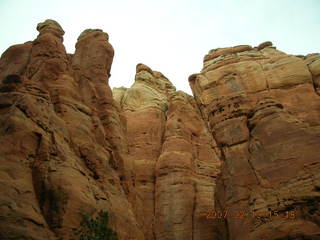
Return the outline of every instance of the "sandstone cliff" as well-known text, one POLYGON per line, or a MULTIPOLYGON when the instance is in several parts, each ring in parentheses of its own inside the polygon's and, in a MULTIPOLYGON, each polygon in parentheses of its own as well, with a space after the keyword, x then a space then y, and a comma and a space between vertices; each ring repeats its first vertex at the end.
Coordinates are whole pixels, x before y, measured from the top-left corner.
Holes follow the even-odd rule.
POLYGON ((180 91, 175 91, 175 88, 167 78, 160 73, 153 71, 148 67, 142 64, 138 64, 136 73, 135 82, 130 89, 114 89, 114 97, 121 107, 127 122, 127 138, 130 158, 134 168, 134 183, 136 194, 135 200, 131 202, 139 223, 142 227, 146 239, 200 239, 212 239, 213 229, 213 222, 206 221, 206 212, 214 206, 213 198, 215 187, 215 179, 219 171, 220 162, 217 146, 208 130, 192 97, 180 91))
POLYGON ((319 202, 320 198, 320 126, 320 55, 294 56, 278 51, 269 41, 256 47, 240 46, 212 50, 205 57, 201 73, 191 75, 189 81, 194 97, 175 89, 171 82, 160 72, 154 71, 144 64, 137 65, 134 85, 129 88, 116 88, 111 91, 108 82, 114 51, 108 40, 108 35, 99 29, 87 29, 78 37, 75 54, 67 54, 63 45, 63 28, 51 19, 37 25, 39 35, 34 41, 10 47, 0 58, 0 179, 2 187, 0 191, 0 239, 54 239, 71 237, 71 229, 80 225, 80 212, 95 215, 100 209, 109 211, 111 226, 122 240, 169 240, 316 239, 320 238, 319 202), (228 214, 222 217, 212 216, 220 211, 228 214))
POLYGON ((0 88, 1 96, 0 104, 1 108, 1 154, 1 213, 0 230, 2 239, 56 239, 60 234, 67 236, 70 228, 78 226, 80 219, 79 212, 92 214, 101 209, 109 210, 114 229, 117 229, 120 239, 145 239, 137 223, 136 218, 129 201, 132 194, 127 190, 132 186, 130 165, 126 167, 128 150, 122 117, 119 109, 113 100, 111 90, 107 84, 113 56, 113 48, 108 42, 108 35, 100 30, 88 30, 83 32, 78 39, 75 55, 68 55, 62 43, 63 29, 55 22, 50 20, 38 25, 39 35, 35 41, 11 47, 2 55, 0 66, 2 83, 0 88), (119 227, 126 225, 125 229, 119 227))
POLYGON ((189 81, 204 120, 209 124, 210 131, 222 152, 221 159, 223 163, 220 175, 216 183, 217 187, 215 194, 215 208, 237 214, 241 211, 247 216, 240 218, 227 216, 224 221, 216 222, 214 239, 319 239, 320 235, 319 201, 320 197, 319 187, 320 183, 320 161, 319 157, 320 131, 319 72, 320 54, 315 54, 304 57, 288 55, 277 50, 269 41, 255 48, 248 46, 238 46, 231 48, 216 49, 209 52, 204 59, 204 66, 201 73, 190 76, 189 81))

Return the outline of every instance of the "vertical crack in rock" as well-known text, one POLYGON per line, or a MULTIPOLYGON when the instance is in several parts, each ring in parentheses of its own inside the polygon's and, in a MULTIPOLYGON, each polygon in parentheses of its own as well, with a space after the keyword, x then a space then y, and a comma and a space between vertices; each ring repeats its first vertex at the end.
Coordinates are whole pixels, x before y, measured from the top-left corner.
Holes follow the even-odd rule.
POLYGON ((303 58, 307 65, 307 66, 312 78, 312 82, 314 87, 315 92, 319 95, 320 95, 320 89, 319 91, 320 83, 320 55, 318 54, 309 54, 303 58))

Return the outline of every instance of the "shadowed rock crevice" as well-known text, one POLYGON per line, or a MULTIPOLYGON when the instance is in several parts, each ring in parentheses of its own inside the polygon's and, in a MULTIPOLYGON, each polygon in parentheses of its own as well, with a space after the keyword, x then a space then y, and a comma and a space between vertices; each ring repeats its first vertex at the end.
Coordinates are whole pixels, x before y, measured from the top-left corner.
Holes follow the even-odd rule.
POLYGON ((61 187, 56 188, 53 186, 49 186, 49 180, 43 175, 46 175, 42 171, 41 167, 37 167, 33 166, 32 174, 33 176, 33 180, 35 192, 41 212, 48 226, 52 231, 56 232, 56 229, 62 228, 63 224, 63 216, 65 212, 65 208, 68 202, 68 196, 61 187))
POLYGON ((303 57, 303 58, 307 65, 311 75, 312 75, 312 82, 315 90, 318 95, 320 95, 320 89, 319 91, 320 85, 320 54, 310 54, 305 57, 303 57))

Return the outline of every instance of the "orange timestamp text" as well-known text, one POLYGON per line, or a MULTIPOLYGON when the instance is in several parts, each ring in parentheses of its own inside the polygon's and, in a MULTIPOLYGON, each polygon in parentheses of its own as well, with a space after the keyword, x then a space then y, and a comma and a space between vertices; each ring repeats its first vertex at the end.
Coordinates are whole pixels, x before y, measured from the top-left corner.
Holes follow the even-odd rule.
POLYGON ((247 217, 258 218, 277 218, 292 219, 296 219, 298 213, 294 210, 286 211, 269 211, 262 213, 258 213, 253 211, 251 212, 243 210, 212 210, 207 212, 206 218, 209 219, 228 219, 226 218, 233 219, 243 219, 247 217))

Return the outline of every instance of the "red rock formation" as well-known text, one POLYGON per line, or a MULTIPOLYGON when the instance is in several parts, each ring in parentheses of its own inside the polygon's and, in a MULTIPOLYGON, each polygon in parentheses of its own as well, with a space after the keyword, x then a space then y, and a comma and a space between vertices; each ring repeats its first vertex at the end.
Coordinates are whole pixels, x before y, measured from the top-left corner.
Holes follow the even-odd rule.
POLYGON ((204 119, 208 121, 211 132, 222 152, 223 163, 221 173, 217 182, 217 190, 215 194, 216 210, 228 211, 232 216, 226 216, 223 222, 216 222, 215 239, 318 239, 320 235, 319 221, 320 177, 319 172, 320 162, 319 157, 320 130, 319 126, 320 114, 320 106, 319 97, 315 92, 318 88, 318 55, 313 55, 301 58, 283 53, 268 44, 260 44, 256 49, 239 47, 214 51, 210 52, 205 58, 203 71, 199 74, 193 75, 189 78, 190 84, 204 119), (248 215, 240 219, 235 217, 240 211, 248 215), (223 54, 214 54, 219 51, 223 54))
POLYGON ((94 214, 101 209, 107 210, 111 215, 112 228, 118 233, 119 239, 211 239, 213 235, 213 223, 208 221, 205 217, 208 210, 213 208, 214 201, 215 179, 219 171, 220 160, 216 154, 217 147, 208 131, 206 126, 192 97, 175 89, 169 80, 159 72, 154 71, 142 64, 137 65, 136 81, 130 89, 114 89, 114 98, 108 84, 113 55, 113 48, 108 42, 108 35, 100 30, 85 30, 78 39, 75 55, 66 54, 63 44, 63 31, 60 25, 52 19, 38 25, 39 35, 35 41, 9 48, 3 55, 0 62, 1 77, 0 114, 2 147, 0 148, 2 181, 8 195, 1 198, 1 215, 0 232, 2 238, 6 238, 55 239, 60 236, 69 237, 71 227, 77 227, 80 221, 79 211, 94 214))
POLYGON ((81 219, 79 212, 95 215, 101 209, 109 212, 111 226, 117 233, 120 240, 174 240, 313 239, 319 239, 320 163, 319 159, 320 117, 320 55, 294 56, 277 51, 270 41, 253 48, 247 45, 212 50, 205 56, 203 71, 188 78, 195 97, 175 89, 171 82, 162 74, 142 64, 137 65, 135 81, 131 88, 115 88, 112 92, 108 84, 114 51, 108 40, 108 35, 99 29, 87 29, 78 37, 75 54, 67 54, 63 45, 63 28, 54 20, 47 20, 37 26, 40 35, 33 41, 10 47, 0 58, 0 182, 0 239, 55 239, 71 237, 71 228, 78 227, 81 219))
POLYGON ((133 204, 139 222, 143 227, 146 239, 212 239, 213 233, 213 223, 206 220, 205 216, 208 210, 214 207, 213 195, 215 187, 215 178, 218 173, 220 162, 216 154, 216 145, 209 133, 192 97, 180 91, 176 91, 170 81, 160 73, 153 71, 145 65, 138 63, 135 82, 130 89, 114 89, 114 96, 121 106, 126 117, 129 152, 134 166, 136 198, 133 204))
POLYGON ((130 177, 125 178, 130 172, 130 168, 124 172, 125 163, 123 158, 128 153, 121 118, 107 83, 113 55, 113 51, 106 34, 98 30, 85 31, 80 37, 76 47, 76 53, 72 56, 68 56, 62 43, 63 30, 55 21, 48 20, 38 25, 39 35, 33 42, 11 47, 2 56, 0 64, 1 74, 0 100, 1 142, 0 154, 1 164, 1 212, 0 233, 2 239, 15 238, 42 239, 55 239, 59 236, 68 236, 72 227, 77 227, 81 219, 79 212, 92 214, 102 209, 107 210, 110 214, 112 226, 117 232, 120 239, 145 239, 138 225, 126 191, 130 186, 130 177))

